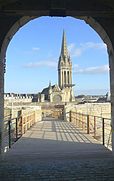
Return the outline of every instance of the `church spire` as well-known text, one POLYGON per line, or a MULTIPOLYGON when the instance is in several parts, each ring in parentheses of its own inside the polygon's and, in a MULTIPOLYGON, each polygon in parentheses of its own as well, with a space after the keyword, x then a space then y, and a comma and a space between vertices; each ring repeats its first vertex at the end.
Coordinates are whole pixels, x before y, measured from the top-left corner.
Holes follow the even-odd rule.
POLYGON ((62 90, 63 88, 64 87, 70 87, 72 84, 72 63, 70 57, 68 53, 66 40, 66 36, 64 30, 63 32, 62 42, 61 53, 59 58, 58 67, 58 80, 59 86, 62 90))
POLYGON ((62 44, 61 51, 61 55, 63 58, 63 59, 68 57, 67 45, 66 40, 66 35, 64 30, 63 29, 63 33, 62 44))

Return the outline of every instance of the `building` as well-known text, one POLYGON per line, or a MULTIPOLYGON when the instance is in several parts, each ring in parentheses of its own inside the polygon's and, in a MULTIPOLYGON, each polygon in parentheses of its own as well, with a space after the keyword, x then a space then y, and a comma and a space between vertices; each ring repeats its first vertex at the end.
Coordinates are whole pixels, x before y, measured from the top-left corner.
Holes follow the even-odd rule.
POLYGON ((43 102, 62 103, 75 101, 75 98, 73 92, 73 88, 74 84, 72 84, 72 64, 71 59, 68 52, 67 48, 66 37, 64 30, 63 32, 62 43, 60 57, 59 56, 58 67, 58 85, 51 85, 51 81, 49 84, 49 86, 43 89, 42 92, 37 93, 39 94, 20 94, 8 93, 4 95, 6 102, 12 102, 13 100, 16 102, 26 102, 24 103, 33 102, 43 102))
POLYGON ((72 62, 70 56, 68 52, 66 40, 66 36, 64 30, 63 32, 62 43, 60 57, 59 56, 58 67, 58 86, 57 84, 52 86, 50 82, 48 87, 43 89, 41 93, 39 98, 41 101, 42 103, 41 97, 45 98, 43 100, 56 103, 57 102, 71 102, 75 100, 74 98, 73 89, 74 84, 72 84, 72 62))

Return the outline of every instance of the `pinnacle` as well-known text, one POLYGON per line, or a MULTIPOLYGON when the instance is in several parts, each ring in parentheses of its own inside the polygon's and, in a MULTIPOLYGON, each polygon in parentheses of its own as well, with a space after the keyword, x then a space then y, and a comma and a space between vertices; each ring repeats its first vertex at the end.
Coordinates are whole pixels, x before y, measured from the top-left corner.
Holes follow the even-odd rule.
POLYGON ((61 53, 62 57, 68 57, 67 45, 66 40, 66 35, 64 29, 63 31, 63 35, 62 42, 61 53))

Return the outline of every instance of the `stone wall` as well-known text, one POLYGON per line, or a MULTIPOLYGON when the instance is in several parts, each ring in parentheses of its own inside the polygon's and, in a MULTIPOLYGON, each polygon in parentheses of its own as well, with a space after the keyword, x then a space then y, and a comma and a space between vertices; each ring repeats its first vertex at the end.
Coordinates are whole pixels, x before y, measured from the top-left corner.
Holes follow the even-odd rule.
POLYGON ((15 118, 19 116, 20 112, 24 115, 29 114, 29 113, 34 111, 35 113, 35 117, 36 121, 40 121, 42 118, 42 113, 41 106, 29 106, 31 105, 27 106, 23 106, 19 105, 21 106, 13 106, 13 109, 12 106, 8 106, 6 109, 5 107, 6 113, 4 116, 5 118, 9 113, 10 112, 12 118, 15 118))
POLYGON ((75 110, 78 112, 84 113, 90 115, 99 116, 107 118, 111 118, 111 104, 109 103, 87 103, 83 105, 77 105, 75 106, 75 110))
POLYGON ((92 115, 96 116, 100 116, 106 118, 111 118, 111 104, 109 103, 87 103, 83 104, 80 104, 76 105, 68 104, 65 106, 64 113, 64 118, 67 122, 69 119, 69 113, 70 111, 83 113, 84 114, 92 115))

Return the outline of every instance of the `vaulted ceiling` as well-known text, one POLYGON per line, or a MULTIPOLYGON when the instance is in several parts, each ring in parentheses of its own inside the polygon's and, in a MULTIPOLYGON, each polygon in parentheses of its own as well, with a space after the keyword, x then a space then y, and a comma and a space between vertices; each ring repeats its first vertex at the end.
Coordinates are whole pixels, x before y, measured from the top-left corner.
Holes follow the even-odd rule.
POLYGON ((55 16, 66 16, 70 14, 74 11, 77 16, 85 16, 102 17, 107 16, 105 17, 110 17, 114 16, 114 0, 0 0, 0 14, 1 16, 6 15, 14 16, 33 15, 39 15, 39 12, 46 14, 43 12, 47 11, 48 15, 55 16))

